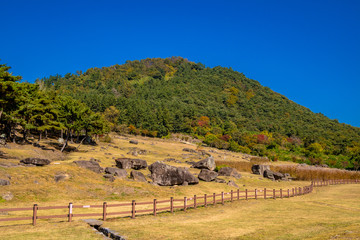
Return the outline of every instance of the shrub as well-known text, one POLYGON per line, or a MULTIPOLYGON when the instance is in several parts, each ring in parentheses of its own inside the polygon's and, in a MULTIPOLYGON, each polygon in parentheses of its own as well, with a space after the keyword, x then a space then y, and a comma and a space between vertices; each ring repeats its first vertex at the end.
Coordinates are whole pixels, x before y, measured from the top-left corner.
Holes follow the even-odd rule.
POLYGON ((224 164, 216 166, 215 170, 217 173, 220 169, 226 167, 230 167, 228 165, 224 164))
POLYGON ((104 142, 109 143, 113 142, 112 141, 111 137, 108 135, 107 134, 104 138, 104 142))

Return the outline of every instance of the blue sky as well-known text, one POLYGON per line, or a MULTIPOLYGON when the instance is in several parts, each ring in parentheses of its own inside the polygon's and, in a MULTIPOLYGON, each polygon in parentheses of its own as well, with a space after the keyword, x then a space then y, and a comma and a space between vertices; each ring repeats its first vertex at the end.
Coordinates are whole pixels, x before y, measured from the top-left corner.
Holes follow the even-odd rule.
POLYGON ((74 73, 78 70, 121 64, 128 60, 159 57, 181 56, 195 62, 200 62, 210 67, 219 66, 231 67, 266 86, 315 112, 320 112, 333 119, 360 127, 360 23, 360 1, 339 0, 285 1, 225 1, 155 1, 37 1, 0 0, 2 26, 0 30, 0 61, 11 66, 13 74, 23 76, 24 80, 32 82, 37 78, 57 74, 74 73))

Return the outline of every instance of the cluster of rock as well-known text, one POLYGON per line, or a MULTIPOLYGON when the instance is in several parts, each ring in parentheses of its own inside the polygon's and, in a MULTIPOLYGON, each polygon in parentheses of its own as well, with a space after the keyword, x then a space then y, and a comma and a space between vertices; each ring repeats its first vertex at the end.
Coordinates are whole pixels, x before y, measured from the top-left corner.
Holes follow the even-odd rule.
POLYGON ((274 181, 280 180, 283 181, 288 181, 292 180, 292 177, 287 173, 284 174, 279 172, 275 172, 270 170, 270 166, 266 165, 253 165, 252 168, 253 175, 254 174, 260 175, 266 178, 270 179, 274 181))
POLYGON ((214 158, 211 156, 203 160, 193 163, 192 167, 202 170, 197 176, 190 172, 189 168, 172 166, 158 161, 148 166, 147 162, 141 159, 125 158, 121 158, 115 159, 116 167, 108 167, 104 169, 100 167, 99 163, 95 161, 73 161, 80 167, 85 168, 97 173, 101 173, 105 172, 104 178, 108 179, 109 181, 113 181, 117 178, 127 178, 128 176, 126 169, 133 169, 130 173, 130 177, 136 181, 148 182, 145 176, 142 172, 136 170, 140 170, 148 168, 151 174, 149 176, 153 184, 161 186, 187 185, 198 184, 200 180, 208 182, 213 181, 223 183, 227 183, 233 186, 238 186, 232 181, 228 182, 223 179, 217 178, 220 176, 229 176, 237 179, 242 177, 235 169, 228 167, 221 168, 218 172, 214 171, 216 167, 214 158))
POLYGON ((191 184, 198 184, 200 180, 190 173, 189 169, 184 167, 178 167, 172 166, 159 162, 155 162, 149 166, 149 169, 151 173, 151 178, 155 184, 162 186, 184 185, 191 184))

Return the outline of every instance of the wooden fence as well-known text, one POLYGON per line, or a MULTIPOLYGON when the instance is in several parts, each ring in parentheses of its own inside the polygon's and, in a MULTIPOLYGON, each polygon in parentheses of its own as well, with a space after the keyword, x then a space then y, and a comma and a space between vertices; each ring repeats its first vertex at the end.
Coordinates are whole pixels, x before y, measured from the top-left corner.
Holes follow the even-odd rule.
POLYGON ((172 197, 166 200, 160 200, 154 199, 153 201, 141 202, 134 201, 127 203, 121 203, 109 204, 105 202, 99 205, 75 205, 70 203, 66 206, 51 206, 43 207, 36 204, 28 208, 12 208, 0 209, 0 213, 19 212, 20 217, 4 218, 0 217, 0 222, 5 221, 14 221, 31 220, 34 227, 38 219, 66 218, 69 223, 73 218, 96 217, 102 218, 105 222, 109 216, 118 216, 134 218, 138 215, 151 214, 155 216, 160 212, 169 212, 173 213, 176 210, 183 210, 185 213, 188 208, 206 207, 210 205, 223 204, 226 202, 231 202, 241 200, 258 199, 262 198, 265 199, 288 198, 311 193, 314 187, 318 187, 339 184, 343 184, 360 183, 360 180, 329 180, 327 181, 313 181, 311 185, 303 187, 297 187, 289 189, 258 189, 241 191, 238 189, 234 191, 209 194, 205 194, 200 196, 186 197, 179 199, 172 197), (63 211, 59 214, 49 215, 40 215, 44 210, 63 211), (97 212, 89 212, 90 209, 102 209, 97 212), (30 215, 32 211, 32 216, 30 215))

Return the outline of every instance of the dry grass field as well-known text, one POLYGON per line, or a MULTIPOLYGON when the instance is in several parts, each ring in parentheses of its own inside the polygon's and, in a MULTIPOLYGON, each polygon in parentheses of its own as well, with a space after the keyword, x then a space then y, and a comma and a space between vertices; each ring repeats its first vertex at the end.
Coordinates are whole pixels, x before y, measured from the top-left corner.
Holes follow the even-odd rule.
POLYGON ((225 204, 225 206, 218 205, 214 207, 194 209, 186 213, 180 212, 163 214, 156 216, 141 216, 134 220, 126 219, 116 219, 106 222, 104 226, 115 230, 131 239, 257 239, 330 239, 360 239, 360 185, 338 185, 315 189, 314 193, 295 198, 271 200, 273 199, 243 201, 225 204))
MULTIPOLYGON (((231 166, 237 167, 242 175, 241 180, 228 177, 220 177, 226 180, 234 180, 241 190, 268 188, 284 189, 309 185, 310 181, 275 182, 249 173, 249 167, 257 161, 244 154, 209 148, 200 148, 194 144, 168 140, 140 137, 112 135, 112 143, 101 142, 96 146, 82 145, 77 152, 61 153, 52 146, 53 140, 44 140, 39 144, 46 145, 46 150, 28 145, 9 144, 9 148, 0 149, 5 154, 0 157, 0 179, 10 179, 11 185, 0 187, 0 197, 9 192, 15 197, 11 200, 0 199, 0 208, 31 207, 35 202, 40 206, 65 206, 70 202, 80 205, 111 203, 129 202, 134 199, 138 201, 164 200, 170 197, 180 198, 213 193, 227 192, 235 188, 223 183, 205 182, 196 185, 165 187, 155 186, 146 182, 137 182, 130 179, 117 179, 113 182, 106 180, 104 176, 79 167, 72 161, 96 159, 102 168, 115 166, 115 158, 124 157, 145 159, 149 164, 159 161, 165 161, 169 165, 191 167, 186 161, 196 161, 206 158, 202 154, 183 151, 184 148, 203 150, 212 154, 218 164, 226 163, 231 166), (53 163, 43 167, 26 167, 16 165, 20 160, 27 157, 49 158, 53 163), (56 174, 68 174, 68 179, 58 182, 53 179, 56 174), (146 150, 146 154, 134 156, 131 152, 135 149, 146 150), (128 142, 135 139, 140 143, 135 145, 128 142)), ((241 201, 233 204, 227 203, 223 206, 210 207, 206 210, 201 208, 184 213, 180 210, 174 214, 166 213, 156 216, 140 216, 133 220, 126 218, 109 219, 105 225, 132 239, 314 239, 355 239, 359 237, 360 185, 340 185, 318 189, 312 194, 290 199, 241 201), (343 191, 345 196, 339 198, 343 191)), ((67 223, 65 219, 38 220, 36 227, 30 226, 31 220, 12 222, 0 222, 0 239, 95 239, 103 239, 77 217, 73 223, 67 223)), ((31 211, 26 212, 0 212, 0 218, 31 216, 31 211)), ((66 208, 58 210, 41 210, 38 215, 67 214, 66 208)), ((101 209, 74 209, 78 213, 101 212, 101 209)), ((148 169, 141 170, 150 182, 148 169)), ((199 174, 199 169, 189 168, 192 173, 199 174)), ((281 165, 281 162, 271 163, 275 167, 281 165)), ((71 146, 78 147, 77 143, 71 146)))
MULTIPOLYGON (((338 185, 320 188, 316 188, 312 194, 288 199, 264 199, 225 203, 225 205, 210 206, 206 208, 190 209, 185 213, 181 211, 159 214, 155 217, 150 215, 139 216, 135 219, 123 218, 114 218, 105 222, 104 226, 116 231, 130 240, 135 239, 269 239, 311 239, 315 240, 332 239, 360 239, 360 185, 338 185)), ((9 226, 0 226, 0 239, 104 239, 79 219, 69 223, 54 219, 54 220, 39 221, 38 225, 34 227, 29 224, 13 224, 9 226)))
MULTIPOLYGON (((159 161, 163 161, 170 158, 181 161, 181 163, 165 162, 171 165, 178 166, 191 167, 184 161, 198 161, 207 157, 198 154, 182 151, 183 148, 197 149, 197 146, 173 141, 149 138, 113 136, 113 143, 105 143, 101 142, 96 146, 82 145, 77 152, 62 154, 58 151, 44 150, 28 145, 22 146, 10 144, 11 149, 1 148, 7 158, 0 158, 0 178, 5 179, 11 178, 11 185, 0 187, 0 196, 10 191, 15 197, 10 201, 0 201, 0 207, 18 207, 36 203, 44 205, 64 204, 70 202, 83 204, 96 203, 107 201, 125 201, 158 198, 167 198, 171 196, 184 196, 225 191, 230 191, 231 187, 221 183, 210 183, 202 182, 198 185, 188 186, 160 187, 141 182, 136 182, 130 179, 117 179, 113 182, 108 181, 101 175, 79 167, 72 161, 97 159, 102 168, 115 166, 115 159, 121 157, 127 157, 145 159, 149 164, 159 161), (43 167, 5 167, 9 164, 16 164, 25 157, 33 157, 48 158, 53 161, 50 165, 43 167), (56 183, 53 177, 57 174, 67 174, 70 179, 56 183), (145 155, 133 156, 130 152, 135 148, 148 151, 145 155), (139 141, 139 145, 129 144, 130 139, 135 139, 139 141)), ((242 172, 243 178, 238 180, 232 179, 239 185, 241 190, 248 188, 264 187, 275 184, 278 188, 287 186, 308 185, 308 182, 300 183, 296 182, 288 183, 278 182, 274 183, 269 180, 258 177, 247 172, 242 172)), ((216 161, 224 160, 249 164, 248 160, 242 154, 210 148, 204 148, 205 152, 210 150, 216 161)), ((149 169, 141 170, 150 182, 149 169)), ((191 173, 199 174, 199 169, 190 168, 191 173)), ((40 143, 46 145, 47 141, 40 143)))

